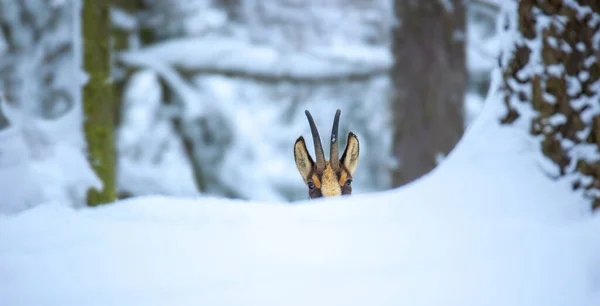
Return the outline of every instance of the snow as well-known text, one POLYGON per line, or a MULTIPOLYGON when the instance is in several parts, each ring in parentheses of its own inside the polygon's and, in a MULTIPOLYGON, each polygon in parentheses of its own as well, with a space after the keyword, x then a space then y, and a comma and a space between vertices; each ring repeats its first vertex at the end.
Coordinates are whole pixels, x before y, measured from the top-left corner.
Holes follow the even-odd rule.
POLYGON ((599 229, 598 219, 577 223, 554 224, 536 221, 514 220, 442 209, 432 214, 432 207, 383 203, 360 203, 362 199, 288 207, 208 200, 200 205, 192 201, 161 198, 140 198, 107 208, 76 212, 61 206, 45 205, 1 223, 0 269, 4 286, 0 287, 0 297, 10 305, 134 305, 282 305, 399 305, 592 305, 593 300, 590 292, 592 257, 595 253, 592 231, 599 229), (34 224, 38 226, 26 228, 22 224, 34 224))
POLYGON ((27 167, 27 149, 25 141, 17 128, 10 126, 0 130, 0 167, 2 170, 0 173, 0 192, 3 204, 0 205, 1 211, 8 212, 13 212, 23 208, 21 203, 25 203, 26 185, 27 178, 25 174, 27 167))
POLYGON ((147 67, 157 61, 161 61, 168 65, 189 71, 223 72, 270 78, 285 78, 305 80, 341 78, 352 76, 364 76, 386 72, 391 67, 391 55, 389 51, 383 48, 360 46, 343 46, 348 50, 357 49, 361 52, 346 52, 333 63, 331 58, 339 53, 328 54, 318 49, 316 54, 312 54, 310 50, 282 52, 267 45, 252 44, 236 39, 211 36, 174 39, 144 49, 124 52, 120 56, 120 60, 129 65, 147 67))
POLYGON ((36 118, 29 118, 21 111, 5 103, 0 103, 1 112, 6 116, 10 123, 9 127, 0 131, 0 192, 3 196, 0 206, 0 213, 13 213, 27 209, 41 203, 54 201, 74 207, 85 205, 86 193, 89 188, 101 188, 102 184, 90 166, 81 149, 82 144, 81 130, 72 128, 81 122, 80 115, 75 107, 59 118, 51 120, 47 120, 36 118))
POLYGON ((178 196, 190 196, 197 195, 198 191, 195 185, 191 166, 185 156, 183 145, 178 137, 169 117, 164 115, 165 106, 161 105, 162 94, 157 75, 153 71, 142 70, 133 74, 128 81, 125 91, 121 110, 122 118, 117 131, 118 185, 120 190, 138 195, 144 195, 148 192, 178 196), (160 178, 159 184, 155 178, 160 178))
POLYGON ((472 92, 467 92, 465 95, 465 126, 470 125, 477 117, 483 108, 484 98, 477 94, 472 92))
POLYGON ((454 8, 453 3, 449 0, 440 0, 440 2, 444 7, 444 8, 448 13, 452 13, 454 12, 454 8))
MULTIPOLYGON (((580 161, 594 163, 600 160, 600 155, 595 145, 587 143, 593 118, 600 113, 600 104, 590 101, 598 101, 600 97, 596 89, 600 88, 600 80, 596 80, 590 84, 583 84, 581 79, 589 78, 589 73, 579 73, 576 77, 567 71, 564 64, 545 65, 542 54, 543 35, 536 35, 530 39, 523 37, 518 29, 518 23, 516 19, 518 7, 517 2, 506 2, 500 20, 507 20, 505 28, 500 22, 498 26, 500 34, 498 39, 502 42, 501 55, 501 62, 503 67, 509 67, 508 61, 513 58, 517 43, 528 47, 531 52, 525 65, 518 73, 518 79, 523 80, 534 80, 537 76, 541 82, 544 101, 548 103, 557 103, 560 97, 554 97, 546 87, 547 79, 553 76, 559 79, 565 79, 567 83, 567 94, 575 98, 568 101, 574 109, 581 110, 580 118, 584 125, 583 129, 570 135, 558 128, 568 119, 559 115, 542 122, 548 125, 543 128, 544 133, 556 131, 552 137, 561 143, 570 146, 561 148, 570 164, 561 173, 575 184, 580 181, 591 181, 592 179, 578 170, 580 161), (571 142, 565 142, 562 138, 571 138, 571 142), (569 145, 572 141, 576 145, 569 145)), ((524 94, 528 100, 532 97, 532 87, 531 82, 520 82, 509 77, 507 96, 508 107, 516 110, 519 116, 513 124, 520 126, 524 130, 529 130, 533 119, 539 116, 538 112, 532 107, 531 103, 522 103, 520 94, 524 94)), ((547 15, 537 9, 536 16, 536 30, 538 34, 547 31, 548 27, 553 26, 560 31, 567 30, 565 16, 547 15)), ((584 61, 584 66, 579 70, 591 70, 590 66, 595 60, 597 52, 600 48, 600 43, 595 43, 593 37, 591 42, 587 41, 582 44, 589 47, 579 56, 587 56, 584 61)), ((566 1, 565 4, 574 9, 580 14, 590 14, 586 17, 578 16, 584 20, 591 20, 600 18, 598 14, 594 14, 590 10, 573 1, 566 1)), ((580 48, 580 41, 555 40, 550 40, 551 45, 559 47, 564 51, 571 52, 580 48), (572 44, 568 49, 564 46, 568 44, 572 44)), ((584 194, 592 200, 600 191, 592 186, 587 191, 585 187, 577 191, 584 194)), ((558 171, 557 165, 547 162, 541 162, 545 171, 554 174, 558 171)), ((544 136, 538 137, 541 141, 544 136)))
MULTIPOLYGON (((332 30, 330 45, 320 46, 310 32, 301 34, 314 40, 312 46, 299 50, 261 42, 261 35, 276 41, 287 37, 263 31, 265 20, 256 19, 255 42, 205 35, 177 39, 122 54, 123 61, 140 69, 128 80, 118 144, 120 187, 139 196, 96 208, 80 207, 87 186, 100 186, 81 152, 80 117, 80 90, 73 91, 75 107, 56 121, 28 120, 32 127, 20 123, 17 115, 7 108, 12 125, 0 131, 0 279, 0 305, 242 305, 542 305, 546 306, 597 305, 600 300, 600 248, 597 243, 600 230, 600 217, 589 212, 589 201, 571 190, 570 180, 548 178, 548 160, 540 153, 539 144, 520 123, 502 127, 497 121, 506 111, 500 91, 501 71, 494 70, 490 92, 485 102, 471 91, 467 96, 468 131, 433 172, 404 187, 383 192, 370 192, 366 184, 381 179, 376 174, 387 169, 390 134, 386 132, 385 93, 389 79, 377 77, 364 84, 312 86, 300 83, 265 86, 251 77, 285 78, 303 81, 384 73, 391 61, 386 48, 359 43, 332 30), (357 192, 350 197, 285 203, 281 191, 303 187, 293 165, 289 143, 299 135, 309 135, 304 117, 292 115, 299 106, 313 110, 317 124, 325 129, 341 99, 353 112, 342 117, 341 130, 352 130, 361 136, 361 162, 355 182, 357 192), (250 201, 225 199, 198 192, 172 120, 180 114, 184 123, 204 122, 208 132, 221 131, 215 141, 232 142, 228 149, 200 140, 194 144, 208 173, 220 179, 220 183, 250 201), (165 105, 158 78, 178 95, 180 105, 165 105), (250 79, 232 81, 231 77, 203 72, 248 74, 250 79), (191 77, 179 74, 180 69, 202 71, 191 77)), ((514 44, 514 40, 501 40, 476 26, 467 37, 489 37, 480 49, 469 46, 469 71, 486 72, 494 65, 497 52, 514 44)), ((183 22, 185 31, 200 32, 225 23, 223 12, 206 7, 201 16, 183 22)), ((80 88, 80 59, 77 55, 70 79, 72 88, 80 88)), ((199 140, 198 126, 184 124, 183 134, 199 140)), ((321 18, 314 31, 336 25, 337 18, 321 18)), ((261 8, 255 0, 244 2, 250 16, 261 8)), ((329 8, 316 11, 324 16, 345 16, 338 10, 329 8)), ((79 55, 81 42, 74 31, 75 53, 79 55)), ((350 28, 343 31, 363 34, 369 30, 350 28)), ((120 25, 127 26, 129 16, 120 16, 120 25)), ((81 10, 76 0, 73 11, 81 10)), ((500 0, 487 2, 500 6, 500 0)))
MULTIPOLYGON (((306 191, 299 176, 289 176, 297 171, 289 152, 296 137, 311 135, 303 113, 306 108, 315 113, 317 124, 323 127, 329 126, 336 109, 342 108, 342 130, 351 130, 359 134, 361 142, 361 159, 356 177, 356 193, 388 189, 391 184, 389 169, 399 163, 391 156, 392 134, 389 107, 392 84, 388 72, 392 62, 390 30, 394 24, 393 2, 386 0, 367 3, 339 1, 250 1, 237 8, 202 0, 180 2, 147 1, 149 15, 116 16, 124 28, 128 28, 126 17, 136 18, 138 25, 150 26, 158 41, 140 48, 119 54, 118 61, 128 70, 150 70, 155 72, 163 85, 161 113, 169 113, 160 122, 167 127, 172 120, 180 120, 182 126, 172 135, 165 133, 148 143, 137 141, 135 149, 154 148, 156 143, 185 142, 193 148, 193 154, 183 156, 177 145, 161 147, 157 155, 173 157, 160 160, 157 165, 126 157, 136 167, 121 166, 119 177, 120 190, 132 195, 160 194, 183 195, 170 175, 161 175, 171 163, 176 170, 187 164, 193 165, 202 178, 197 189, 202 194, 266 201, 294 200, 306 198, 306 191)), ((467 38, 469 78, 476 88, 470 91, 466 103, 467 126, 482 107, 489 71, 496 62, 498 44, 493 27, 486 25, 494 19, 488 7, 483 17, 476 19, 469 15, 469 31, 455 33, 455 38, 467 38)), ((143 121, 137 126, 132 117, 127 127, 136 136, 147 127, 143 121)), ((181 179, 184 189, 190 191, 190 177, 186 170, 181 179)), ((148 93, 142 85, 138 90, 142 94, 148 93)), ((134 113, 124 111, 122 119, 134 113)), ((118 145, 125 148, 132 143, 118 145)))
MULTIPOLYGON (((140 50, 130 51, 122 54, 125 63, 145 71, 152 71, 161 82, 174 94, 162 93, 155 94, 148 86, 134 78, 127 82, 128 91, 134 93, 137 107, 125 109, 122 115, 126 124, 120 128, 119 148, 128 148, 119 152, 135 152, 155 148, 158 143, 181 142, 175 138, 182 138, 191 144, 193 154, 183 155, 177 144, 159 147, 155 155, 174 157, 156 162, 149 158, 138 158, 151 153, 130 154, 120 159, 119 181, 120 189, 134 195, 162 192, 169 195, 183 195, 177 184, 188 186, 192 184, 188 171, 183 171, 184 165, 193 163, 200 169, 202 180, 198 191, 206 195, 225 195, 229 197, 267 201, 293 200, 306 198, 306 192, 290 154, 295 138, 310 134, 303 110, 308 109, 315 113, 317 124, 326 130, 330 125, 335 109, 342 108, 344 113, 341 130, 356 131, 361 139, 361 160, 358 171, 356 192, 383 189, 389 186, 389 170, 392 160, 388 149, 391 145, 391 131, 388 127, 390 114, 387 110, 389 86, 389 77, 384 72, 390 61, 389 51, 380 47, 353 45, 318 46, 304 51, 282 51, 269 45, 255 45, 225 37, 210 36, 168 40, 140 50), (147 120, 135 114, 145 113, 168 129, 173 119, 179 119, 182 125, 176 133, 167 132, 149 137, 142 137, 148 129, 147 120), (381 70, 363 80, 351 80, 363 74, 368 67, 381 70), (157 99, 165 99, 160 106, 156 106, 157 99), (233 76, 221 74, 231 69, 233 76), (169 117, 156 115, 170 111, 169 117), (184 173, 178 180, 173 180, 178 173, 184 173), (170 165, 180 170, 168 169, 170 165)), ((185 187, 187 196, 193 188, 185 187)), ((131 104, 130 97, 126 97, 126 105, 131 104)))
POLYGON ((475 18, 479 16, 475 13, 480 13, 474 8, 470 7, 469 10, 474 10, 473 14, 477 16, 469 17, 475 19, 467 24, 467 39, 466 50, 467 54, 466 59, 468 68, 470 73, 483 71, 487 74, 496 63, 496 59, 499 53, 500 46, 499 45, 500 41, 496 33, 493 28, 475 18))
POLYGON ((600 247, 596 244, 600 230, 600 216, 590 215, 587 202, 564 181, 552 181, 538 169, 539 151, 526 132, 516 127, 500 126, 498 119, 504 110, 499 89, 500 72, 496 71, 485 107, 456 147, 433 172, 408 185, 395 190, 289 204, 223 199, 206 196, 191 198, 142 196, 95 208, 76 209, 55 203, 41 205, 19 214, 0 217, 0 299, 7 305, 334 305, 542 305, 546 306, 595 305, 600 301, 600 247))
POLYGON ((81 1, 24 1, 1 5, 0 18, 9 35, 0 38, 0 45, 5 44, 1 55, 0 93, 3 97, 0 101, 1 112, 11 124, 0 131, 0 149, 6 156, 0 156, 4 163, 0 162, 0 213, 8 213, 23 210, 43 202, 53 201, 77 207, 85 204, 85 194, 88 188, 98 188, 102 185, 86 161, 86 146, 82 129, 81 87, 85 82, 85 75, 81 69, 81 43, 80 20, 74 17, 80 15, 81 1), (5 161, 11 155, 19 155, 18 160, 5 161))
POLYGON ((132 31, 137 30, 139 26, 137 20, 129 13, 122 9, 116 7, 112 7, 110 11, 111 24, 115 27, 127 31, 132 31))

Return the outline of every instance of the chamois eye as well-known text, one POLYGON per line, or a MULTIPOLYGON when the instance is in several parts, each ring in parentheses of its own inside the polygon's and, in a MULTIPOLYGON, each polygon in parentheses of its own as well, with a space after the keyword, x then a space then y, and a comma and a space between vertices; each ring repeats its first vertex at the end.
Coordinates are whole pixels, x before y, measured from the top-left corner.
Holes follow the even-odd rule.
POLYGON ((348 179, 345 183, 345 185, 350 186, 352 182, 352 179, 348 179))
POLYGON ((314 189, 316 187, 313 182, 308 182, 308 186, 310 189, 314 189))

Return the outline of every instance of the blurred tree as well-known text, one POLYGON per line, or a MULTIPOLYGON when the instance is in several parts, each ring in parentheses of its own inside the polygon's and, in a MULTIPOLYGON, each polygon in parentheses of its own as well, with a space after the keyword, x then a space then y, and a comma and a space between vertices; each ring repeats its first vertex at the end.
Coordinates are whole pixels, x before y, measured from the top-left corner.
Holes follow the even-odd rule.
MULTIPOLYGON (((110 33, 113 40, 113 51, 117 52, 139 48, 150 43, 154 40, 152 33, 148 28, 145 28, 136 22, 135 16, 145 10, 147 6, 144 0, 111 0, 112 17, 110 25, 111 29, 110 33)), ((131 75, 132 71, 125 68, 118 62, 114 61, 112 74, 114 81, 114 89, 116 104, 114 108, 115 112, 115 125, 119 125, 121 111, 120 113, 125 82, 131 75)))
POLYGON ((6 117, 1 108, 2 104, 2 103, 6 103, 3 99, 1 92, 0 95, 0 131, 5 128, 9 126, 10 124, 7 117, 6 117))
POLYGON ((73 70, 71 32, 72 20, 71 15, 73 4, 67 3, 54 4, 42 1, 31 3, 24 1, 0 1, 0 91, 8 103, 23 111, 27 118, 40 118, 51 120, 59 118, 72 109, 77 101, 73 79, 62 76, 71 74, 73 70))
POLYGON ((464 128, 464 97, 467 84, 467 72, 465 62, 465 11, 464 0, 428 1, 394 0, 395 15, 399 23, 393 30, 393 47, 394 62, 392 73, 394 91, 393 110, 395 118, 393 152, 400 164, 393 172, 392 182, 394 186, 404 185, 427 173, 435 167, 440 157, 448 153, 462 136, 464 128))
POLYGON ((90 190, 88 194, 88 204, 92 206, 111 202, 116 199, 115 175, 115 151, 114 134, 115 122, 114 117, 116 104, 113 92, 113 84, 110 73, 110 47, 109 38, 110 26, 109 3, 104 1, 84 0, 83 15, 83 45, 84 68, 90 78, 85 86, 83 93, 85 120, 84 129, 88 145, 90 163, 103 183, 102 191, 90 190))
POLYGON ((552 175, 557 178, 566 178, 572 180, 574 190, 580 190, 592 200, 591 208, 600 208, 600 44, 600 2, 593 0, 565 1, 561 0, 551 1, 522 0, 503 16, 504 30, 510 33, 518 31, 523 39, 518 41, 509 52, 505 52, 500 61, 503 71, 504 93, 507 112, 502 121, 507 124, 523 123, 532 135, 537 136, 541 143, 541 149, 544 155, 551 160, 554 166, 552 175), (508 14, 519 14, 517 19, 508 14), (516 24, 510 24, 514 20, 516 24))
MULTIPOLYGON (((148 6, 144 0, 111 0, 111 37, 113 41, 112 49, 116 53, 131 50, 135 50, 152 43, 154 40, 154 36, 151 30, 138 20, 140 15, 144 15, 148 6)), ((124 97, 126 88, 126 83, 132 76, 135 71, 124 66, 118 61, 113 61, 111 74, 114 84, 114 94, 115 104, 114 111, 115 121, 114 123, 117 130, 120 125, 123 112, 124 97)), ((118 160, 119 150, 118 147, 116 151, 117 157, 116 165, 117 169, 117 181, 116 185, 118 198, 126 198, 132 195, 128 191, 120 190, 118 180, 119 163, 118 160)))
MULTIPOLYGON (((83 134, 82 87, 85 82, 81 61, 80 25, 82 1, 0 1, 0 93, 7 108, 3 110, 17 136, 22 139, 24 146, 22 161, 27 164, 42 164, 46 167, 27 167, 23 174, 28 186, 19 197, 22 202, 13 207, 28 208, 43 202, 53 201, 72 206, 86 205, 87 200, 87 191, 90 186, 98 186, 99 182, 95 174, 86 164, 87 146, 83 134), (48 170, 48 166, 61 169, 60 173, 48 170)), ((8 120, 1 120, 0 125, 8 124, 8 120)))

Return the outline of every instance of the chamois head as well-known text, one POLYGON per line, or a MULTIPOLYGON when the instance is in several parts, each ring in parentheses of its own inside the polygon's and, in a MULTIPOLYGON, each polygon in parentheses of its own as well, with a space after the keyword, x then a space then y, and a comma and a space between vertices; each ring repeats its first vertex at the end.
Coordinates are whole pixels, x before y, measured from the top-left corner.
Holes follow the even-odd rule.
POLYGON ((338 153, 338 136, 339 118, 342 111, 338 109, 335 115, 331 134, 330 157, 330 161, 326 160, 316 125, 309 111, 305 111, 311 130, 315 150, 316 162, 313 161, 308 151, 303 137, 301 135, 296 141, 294 147, 294 156, 296 165, 304 181, 308 187, 309 198, 314 198, 331 196, 348 195, 352 193, 352 176, 358 164, 359 150, 359 142, 357 137, 354 133, 350 132, 348 134, 346 147, 340 160, 338 153))

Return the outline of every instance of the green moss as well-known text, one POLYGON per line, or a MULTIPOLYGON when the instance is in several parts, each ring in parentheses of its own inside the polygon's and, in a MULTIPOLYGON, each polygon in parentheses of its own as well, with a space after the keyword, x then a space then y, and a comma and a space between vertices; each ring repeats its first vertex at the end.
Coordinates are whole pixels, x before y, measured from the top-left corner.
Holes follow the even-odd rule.
POLYGON ((83 90, 84 110, 85 117, 84 130, 88 146, 88 157, 91 165, 103 183, 102 191, 91 190, 88 193, 88 205, 93 206, 113 202, 116 198, 116 192, 114 118, 116 106, 116 100, 113 93, 113 86, 110 75, 109 22, 109 5, 106 1, 84 0, 83 17, 84 68, 90 78, 83 90))

